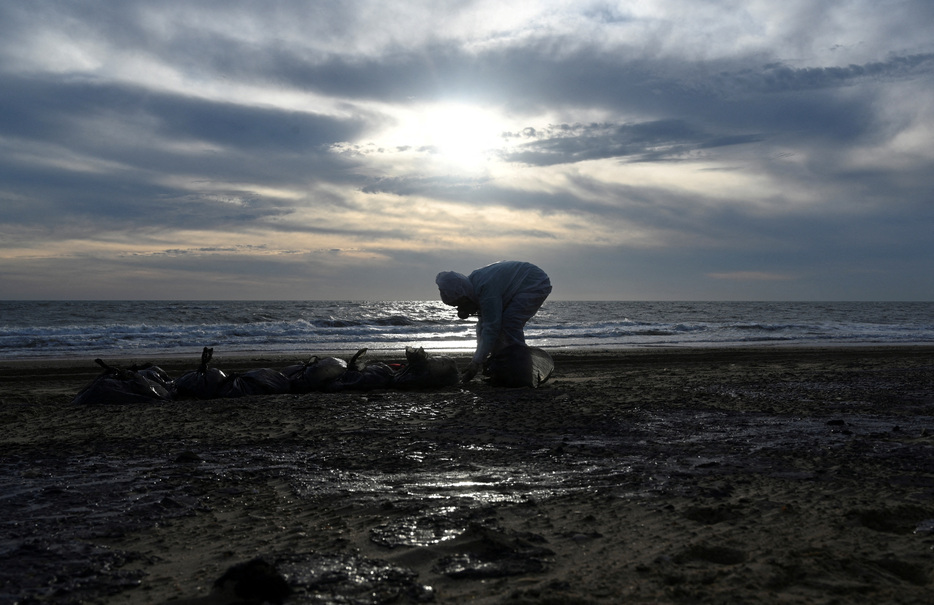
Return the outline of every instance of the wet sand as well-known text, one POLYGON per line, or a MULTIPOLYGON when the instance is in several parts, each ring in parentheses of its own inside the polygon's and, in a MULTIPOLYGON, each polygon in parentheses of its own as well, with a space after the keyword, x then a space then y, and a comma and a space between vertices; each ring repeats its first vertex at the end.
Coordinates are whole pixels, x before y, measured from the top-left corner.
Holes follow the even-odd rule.
MULTIPOLYGON (((139 406, 71 406, 71 398, 99 372, 91 360, 0 362, 0 602, 157 603, 210 597, 212 583, 231 566, 260 556, 283 572, 292 588, 291 603, 473 602, 478 603, 719 603, 732 602, 835 603, 931 603, 934 549, 934 347, 853 347, 555 352, 556 376, 539 389, 494 389, 480 381, 439 391, 285 395, 139 406)), ((216 354, 214 365, 228 371, 285 366, 297 359, 216 354)), ((197 366, 195 354, 189 359, 119 361, 154 361, 175 377, 197 366)))

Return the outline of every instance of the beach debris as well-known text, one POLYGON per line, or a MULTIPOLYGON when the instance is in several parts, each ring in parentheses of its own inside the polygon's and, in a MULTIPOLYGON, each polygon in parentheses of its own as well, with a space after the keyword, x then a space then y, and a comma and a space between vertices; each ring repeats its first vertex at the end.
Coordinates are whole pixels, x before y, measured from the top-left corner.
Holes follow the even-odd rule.
POLYGON ((258 557, 249 561, 237 564, 227 569, 223 575, 216 580, 212 588, 211 595, 216 603, 217 599, 223 602, 256 604, 269 603, 279 605, 293 592, 285 578, 278 571, 275 566, 262 558, 258 557))
POLYGON ((233 373, 227 376, 226 380, 217 388, 217 397, 233 398, 254 395, 265 395, 284 394, 290 392, 290 380, 283 374, 277 370, 269 368, 260 368, 241 373, 233 373))
POLYGON ((290 382, 290 388, 291 392, 300 394, 309 392, 334 390, 333 384, 340 380, 348 368, 347 361, 334 357, 324 357, 312 356, 307 362, 286 367, 282 372, 290 382))
POLYGON ((175 388, 174 382, 162 368, 151 363, 146 363, 142 365, 132 365, 129 369, 137 372, 151 381, 158 383, 164 387, 170 394, 175 388))
POLYGON ((369 349, 363 348, 354 355, 348 364, 348 368, 340 379, 340 384, 344 390, 365 391, 382 388, 387 388, 392 385, 395 373, 392 367, 382 361, 364 361, 363 357, 369 349))
MULTIPOLYGON (((294 393, 354 391, 395 388, 403 390, 429 389, 450 387, 461 383, 456 360, 448 356, 433 356, 422 348, 405 347, 405 364, 390 364, 377 360, 364 360, 368 348, 359 349, 348 362, 340 358, 312 356, 308 361, 288 366, 280 371, 269 367, 228 374, 210 365, 215 349, 206 346, 202 351, 200 366, 174 380, 161 368, 150 363, 123 368, 109 366, 99 359, 95 361, 104 368, 104 372, 74 398, 73 403, 118 403, 157 402, 173 400, 228 398, 294 393)), ((491 385, 510 387, 537 387, 549 378, 554 367, 551 357, 543 350, 523 345, 506 348, 494 355, 484 369, 491 385)))
POLYGON ((225 373, 219 369, 208 366, 213 356, 213 348, 205 347, 202 352, 201 363, 198 369, 187 373, 175 380, 175 394, 178 399, 210 399, 217 396, 219 388, 225 381, 227 377, 225 373))
POLYGON ((95 363, 105 370, 87 386, 78 393, 72 401, 73 404, 124 404, 147 403, 161 403, 172 399, 171 393, 160 383, 149 379, 142 373, 129 369, 109 365, 100 359, 95 359, 95 363))
POLYGON ((484 366, 483 372, 492 386, 511 387, 529 387, 536 388, 549 379, 554 369, 554 363, 550 355, 542 349, 521 344, 515 344, 506 347, 494 353, 484 366))
POLYGON ((446 387, 455 385, 460 382, 460 377, 455 360, 446 356, 432 356, 422 348, 405 347, 406 366, 394 376, 394 386, 401 389, 422 389, 446 387))

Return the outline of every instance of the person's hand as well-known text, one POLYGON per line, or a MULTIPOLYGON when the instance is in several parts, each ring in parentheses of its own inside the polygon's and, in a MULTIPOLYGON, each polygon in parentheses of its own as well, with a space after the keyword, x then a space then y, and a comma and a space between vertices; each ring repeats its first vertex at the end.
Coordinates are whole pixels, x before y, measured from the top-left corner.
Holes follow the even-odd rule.
POLYGON ((472 315, 478 313, 478 305, 467 297, 463 297, 457 301, 457 305, 458 317, 461 319, 467 319, 472 315))
POLYGON ((468 382, 474 378, 478 372, 480 368, 480 364, 476 362, 471 361, 461 376, 461 381, 465 383, 468 382))

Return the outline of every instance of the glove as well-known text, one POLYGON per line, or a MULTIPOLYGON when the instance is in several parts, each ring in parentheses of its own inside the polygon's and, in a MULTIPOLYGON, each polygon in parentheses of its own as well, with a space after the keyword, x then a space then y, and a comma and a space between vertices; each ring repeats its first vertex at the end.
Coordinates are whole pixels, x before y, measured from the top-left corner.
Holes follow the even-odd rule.
POLYGON ((478 372, 480 368, 480 364, 476 362, 471 361, 461 376, 461 381, 465 383, 473 379, 478 372))

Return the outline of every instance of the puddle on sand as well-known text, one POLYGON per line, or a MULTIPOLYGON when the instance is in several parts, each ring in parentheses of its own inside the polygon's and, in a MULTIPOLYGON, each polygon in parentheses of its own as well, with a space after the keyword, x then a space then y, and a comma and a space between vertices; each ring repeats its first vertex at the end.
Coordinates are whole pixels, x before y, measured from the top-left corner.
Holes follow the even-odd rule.
POLYGON ((476 514, 476 510, 469 507, 445 506, 432 509, 421 514, 407 515, 376 526, 370 530, 370 540, 389 549, 401 546, 427 546, 454 539, 463 534, 476 514))
MULTIPOLYGON (((931 458, 928 445, 889 438, 906 419, 881 415, 840 418, 797 417, 723 411, 644 411, 547 436, 458 426, 451 421, 429 433, 421 429, 441 416, 429 407, 408 409, 395 429, 384 424, 394 408, 376 397, 373 407, 355 411, 376 421, 371 429, 359 422, 353 431, 328 433, 313 441, 267 442, 261 447, 205 447, 189 453, 180 444, 170 457, 140 456, 125 452, 24 459, 13 457, 0 459, 0 582, 0 602, 28 599, 91 600, 139 585, 142 576, 121 569, 137 555, 94 545, 94 540, 143 529, 208 507, 227 490, 249 489, 278 478, 288 483, 296 496, 310 503, 339 496, 342 504, 378 504, 393 512, 371 529, 371 540, 385 547, 414 547, 471 539, 488 507, 596 489, 628 499, 673 494, 691 487, 684 477, 756 473, 805 478, 812 477, 794 464, 809 452, 844 450, 885 461, 897 472, 913 473, 931 458)), ((371 578, 390 595, 424 590, 382 564, 336 556, 309 564, 308 554, 302 562, 283 561, 297 584, 318 592, 332 580, 339 599, 342 591, 372 590, 359 578, 371 578)), ((484 574, 491 560, 465 561, 454 558, 446 562, 445 573, 484 574)), ((543 560, 532 547, 512 547, 497 559, 504 574, 519 558, 543 560)), ((934 418, 912 417, 910 430, 934 432, 934 418)))
POLYGON ((304 602, 345 604, 350 603, 362 605, 405 601, 412 602, 429 602, 433 600, 433 592, 431 588, 417 582, 417 573, 385 562, 352 555, 337 555, 314 553, 298 553, 278 556, 273 563, 292 588, 293 594, 289 602, 304 602))

